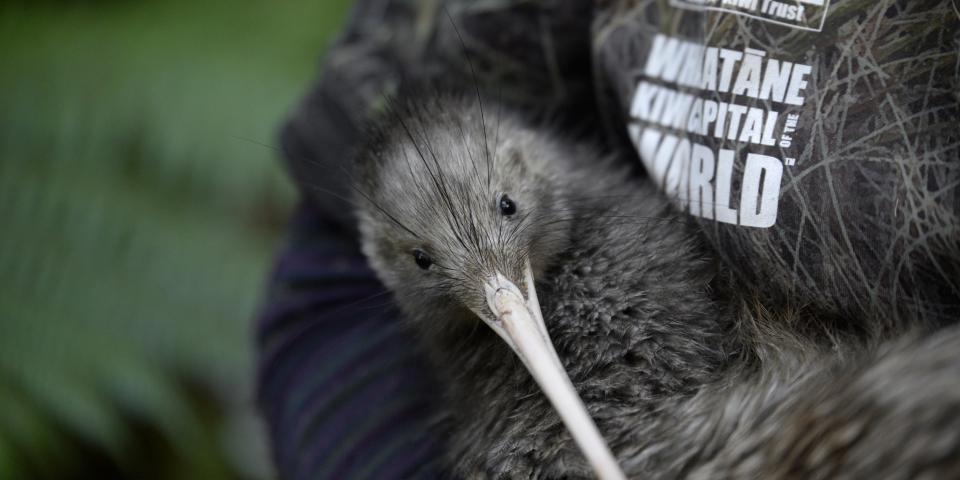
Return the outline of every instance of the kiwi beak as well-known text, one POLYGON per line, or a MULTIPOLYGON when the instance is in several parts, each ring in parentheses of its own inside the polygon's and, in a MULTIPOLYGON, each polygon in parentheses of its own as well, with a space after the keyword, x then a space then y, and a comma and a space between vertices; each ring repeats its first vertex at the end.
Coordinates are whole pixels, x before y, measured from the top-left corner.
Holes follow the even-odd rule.
POLYGON ((488 278, 484 285, 487 303, 493 314, 493 319, 488 315, 479 315, 511 348, 525 365, 557 411, 578 446, 601 479, 621 479, 625 478, 608 446, 602 437, 573 386, 559 359, 545 327, 535 288, 532 270, 528 260, 525 266, 525 281, 528 298, 524 299, 521 290, 505 276, 498 272, 488 278))

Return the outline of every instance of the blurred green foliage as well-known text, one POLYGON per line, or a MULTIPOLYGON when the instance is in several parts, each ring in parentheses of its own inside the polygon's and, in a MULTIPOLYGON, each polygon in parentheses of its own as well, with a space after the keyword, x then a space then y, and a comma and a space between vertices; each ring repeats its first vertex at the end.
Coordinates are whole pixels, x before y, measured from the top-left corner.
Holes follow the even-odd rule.
POLYGON ((252 322, 271 259, 294 196, 276 160, 275 130, 316 75, 318 56, 345 16, 348 0, 175 0, 115 1, 0 3, 0 479, 43 478, 163 478, 178 479, 261 478, 270 476, 263 435, 254 415, 252 322))

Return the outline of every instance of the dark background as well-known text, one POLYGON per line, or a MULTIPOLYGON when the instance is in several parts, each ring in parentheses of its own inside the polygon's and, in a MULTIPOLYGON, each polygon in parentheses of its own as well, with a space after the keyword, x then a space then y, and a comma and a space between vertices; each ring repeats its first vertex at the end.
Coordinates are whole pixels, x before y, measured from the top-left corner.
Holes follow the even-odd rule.
POLYGON ((321 54, 345 16, 348 0, 94 0, 0 2, 0 479, 139 478, 187 479, 268 478, 272 475, 252 393, 253 359, 252 321, 295 194, 277 162, 275 131, 316 74, 321 54))

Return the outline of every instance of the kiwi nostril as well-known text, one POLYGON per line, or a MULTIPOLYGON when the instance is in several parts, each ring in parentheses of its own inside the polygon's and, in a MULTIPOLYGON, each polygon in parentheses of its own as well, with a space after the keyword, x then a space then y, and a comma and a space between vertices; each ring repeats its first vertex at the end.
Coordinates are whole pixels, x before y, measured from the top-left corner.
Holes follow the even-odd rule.
POLYGON ((515 214, 517 208, 515 202, 508 196, 505 194, 500 197, 499 204, 499 209, 501 214, 509 216, 515 214))

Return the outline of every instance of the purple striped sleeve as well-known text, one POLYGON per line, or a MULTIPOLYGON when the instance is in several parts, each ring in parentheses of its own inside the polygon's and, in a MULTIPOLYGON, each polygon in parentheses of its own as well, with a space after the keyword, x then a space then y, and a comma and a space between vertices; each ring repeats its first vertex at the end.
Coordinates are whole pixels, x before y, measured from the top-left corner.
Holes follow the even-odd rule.
POLYGON ((432 418, 432 395, 437 390, 412 337, 402 328, 390 298, 367 265, 354 240, 321 217, 317 210, 302 203, 291 223, 289 243, 277 259, 267 298, 256 326, 258 357, 258 403, 267 427, 277 472, 280 479, 371 478, 444 478, 438 467, 442 444, 427 427, 432 418))

